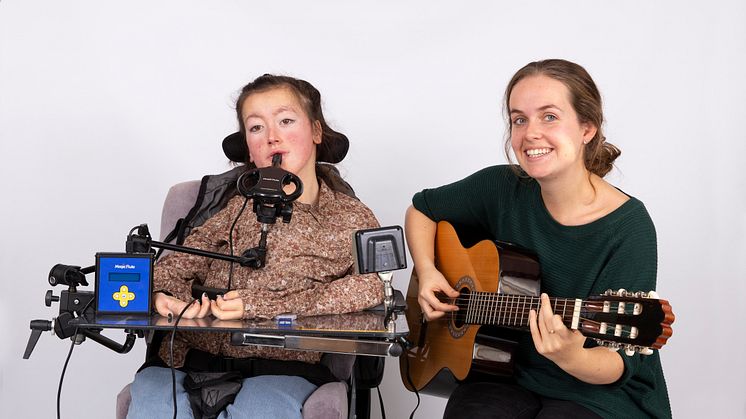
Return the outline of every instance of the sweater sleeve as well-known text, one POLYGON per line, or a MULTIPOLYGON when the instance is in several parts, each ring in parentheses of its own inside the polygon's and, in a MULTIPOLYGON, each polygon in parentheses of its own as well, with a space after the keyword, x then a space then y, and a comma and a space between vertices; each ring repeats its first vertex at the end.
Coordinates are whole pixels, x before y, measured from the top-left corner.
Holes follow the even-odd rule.
POLYGON ((490 220, 499 219, 501 214, 508 209, 501 205, 511 192, 517 178, 512 172, 509 166, 502 165, 485 168, 463 179, 447 185, 431 189, 426 189, 414 195, 412 201, 414 207, 433 221, 439 221, 446 220, 452 223, 491 231, 490 220))
MULTIPOLYGON (((616 226, 617 245, 597 280, 592 293, 598 295, 609 289, 616 291, 622 288, 628 291, 634 292, 639 291, 648 292, 656 289, 657 263, 657 249, 655 228, 644 206, 640 203, 632 213, 616 226)), ((611 386, 620 386, 626 383, 631 377, 636 375, 644 363, 642 357, 646 355, 635 354, 629 357, 621 349, 618 353, 622 356, 625 368, 622 377, 611 386)))
POLYGON ((300 316, 307 316, 329 314, 340 314, 360 311, 378 304, 382 301, 383 295, 381 282, 375 274, 350 274, 326 283, 318 283, 314 286, 300 292, 285 296, 263 290, 258 291, 243 289, 237 290, 244 303, 245 308, 244 319, 251 318, 261 318, 270 319, 282 313, 291 313, 300 316))
MULTIPOLYGON (((175 252, 163 257, 155 266, 154 273, 154 292, 164 292, 184 301, 188 302, 192 300, 191 291, 192 284, 195 280, 199 283, 203 283, 210 269, 213 259, 181 252, 175 252)), ((201 226, 194 229, 184 242, 184 246, 216 253, 221 246, 227 245, 227 240, 221 232, 221 226, 225 225, 235 212, 240 202, 234 199, 222 210, 209 219, 201 226)))

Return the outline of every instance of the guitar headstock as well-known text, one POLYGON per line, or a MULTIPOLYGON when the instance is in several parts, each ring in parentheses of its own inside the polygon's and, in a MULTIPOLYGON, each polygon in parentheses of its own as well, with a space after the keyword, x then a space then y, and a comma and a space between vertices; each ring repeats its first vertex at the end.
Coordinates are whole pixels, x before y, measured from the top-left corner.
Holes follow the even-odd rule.
POLYGON ((645 354, 651 354, 653 349, 659 349, 663 347, 672 334, 671 324, 675 321, 675 317, 668 301, 659 299, 655 292, 631 292, 621 289, 617 291, 607 290, 603 295, 590 297, 583 303, 578 328, 586 337, 593 338, 599 345, 614 349, 624 349, 628 356, 638 352, 645 354))

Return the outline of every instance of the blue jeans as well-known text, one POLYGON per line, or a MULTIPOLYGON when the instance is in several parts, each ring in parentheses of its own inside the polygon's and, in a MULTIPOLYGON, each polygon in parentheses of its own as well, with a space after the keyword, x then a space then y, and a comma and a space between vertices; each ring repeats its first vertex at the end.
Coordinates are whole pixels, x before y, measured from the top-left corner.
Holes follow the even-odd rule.
MULTIPOLYGON (((224 419, 250 418, 254 419, 273 418, 302 418, 302 407, 304 402, 317 387, 302 377, 277 375, 265 375, 247 378, 242 381, 242 387, 235 399, 218 417, 224 419)), ((173 400, 170 368, 148 367, 137 373, 130 389, 132 399, 127 417, 128 419, 151 418, 169 418, 173 416, 173 400)), ((193 419, 191 407, 183 385, 186 373, 176 370, 176 396, 179 419, 193 419)))

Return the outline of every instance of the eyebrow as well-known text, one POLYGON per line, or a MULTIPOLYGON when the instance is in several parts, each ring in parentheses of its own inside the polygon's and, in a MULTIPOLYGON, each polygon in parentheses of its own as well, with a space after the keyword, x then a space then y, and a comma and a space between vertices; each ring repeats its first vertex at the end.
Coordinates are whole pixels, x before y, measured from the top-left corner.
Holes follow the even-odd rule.
MULTIPOLYGON (((543 111, 548 109, 551 108, 558 109, 556 110, 562 111, 562 109, 557 106, 552 104, 548 104, 538 108, 539 111, 543 111)), ((517 113, 524 113, 523 111, 516 109, 511 109, 510 112, 510 114, 517 113)))
POLYGON ((285 111, 288 111, 297 112, 295 108, 291 105, 283 105, 278 108, 273 112, 273 116, 275 116, 285 111))
MULTIPOLYGON (((298 113, 297 112, 297 111, 293 106, 289 105, 283 105, 278 108, 274 111, 272 112, 272 116, 275 116, 285 111, 290 111, 298 113)), ((245 121, 252 117, 257 117, 259 119, 260 115, 253 113, 248 115, 244 118, 244 122, 245 121)))

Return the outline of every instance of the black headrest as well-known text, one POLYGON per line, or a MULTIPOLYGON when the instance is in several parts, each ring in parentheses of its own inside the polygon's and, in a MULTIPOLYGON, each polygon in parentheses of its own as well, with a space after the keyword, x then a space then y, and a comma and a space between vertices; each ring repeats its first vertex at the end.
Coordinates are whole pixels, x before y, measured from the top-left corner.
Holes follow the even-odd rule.
MULTIPOLYGON (((335 132, 333 136, 322 136, 322 143, 317 145, 316 152, 316 158, 317 162, 323 162, 335 164, 343 160, 347 153, 349 148, 349 142, 346 136, 335 132)), ((225 154, 231 161, 239 163, 246 163, 248 160, 248 150, 244 136, 240 132, 236 132, 225 137, 222 143, 222 147, 225 154)))

